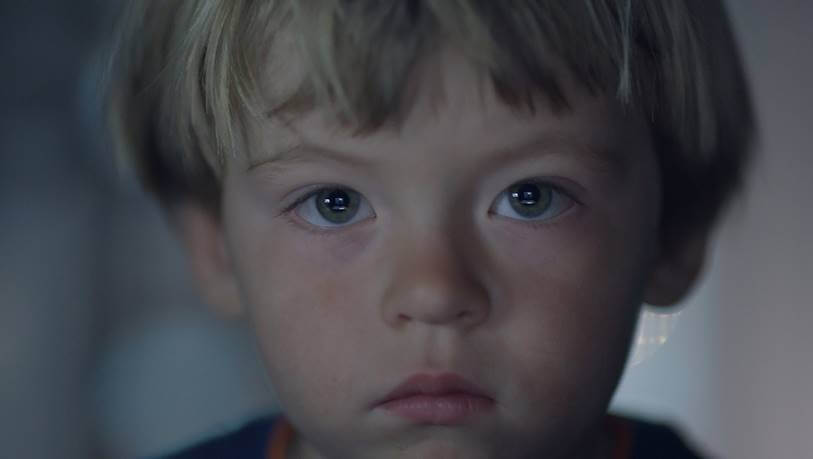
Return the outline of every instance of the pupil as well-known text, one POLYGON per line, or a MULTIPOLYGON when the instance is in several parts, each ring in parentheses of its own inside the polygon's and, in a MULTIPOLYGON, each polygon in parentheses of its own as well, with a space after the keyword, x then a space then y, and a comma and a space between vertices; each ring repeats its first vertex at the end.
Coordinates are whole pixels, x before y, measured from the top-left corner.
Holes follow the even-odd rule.
POLYGON ((323 199, 324 206, 335 212, 342 212, 348 210, 350 198, 347 193, 341 190, 334 190, 323 199))
POLYGON ((517 188, 512 194, 512 197, 516 200, 521 204, 527 206, 532 206, 537 204, 540 198, 540 192, 539 187, 531 184, 524 184, 517 188))
POLYGON ((549 209, 553 199, 554 192, 550 186, 544 184, 533 182, 525 182, 514 186, 509 189, 510 204, 515 212, 524 217, 529 218, 536 218, 545 214, 549 209))
POLYGON ((360 196, 355 192, 349 189, 339 188, 321 189, 316 199, 316 204, 317 210, 321 216, 329 222, 335 224, 343 224, 352 220, 358 211, 361 200, 360 196))

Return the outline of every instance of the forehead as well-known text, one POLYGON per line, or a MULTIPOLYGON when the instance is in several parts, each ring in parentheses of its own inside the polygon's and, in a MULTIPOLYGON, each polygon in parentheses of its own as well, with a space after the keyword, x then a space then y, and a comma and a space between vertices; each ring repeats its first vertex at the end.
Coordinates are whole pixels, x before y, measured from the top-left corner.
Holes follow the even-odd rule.
MULTIPOLYGON (((567 102, 567 107, 557 107, 541 92, 532 97, 533 108, 507 104, 498 94, 493 83, 485 72, 479 69, 465 55, 446 45, 420 61, 410 74, 401 95, 400 111, 374 130, 360 133, 353 124, 340 119, 331 105, 292 104, 294 108, 268 111, 249 131, 249 164, 272 161, 281 154, 305 145, 346 152, 371 160, 394 151, 408 152, 428 148, 437 151, 501 150, 536 142, 560 143, 568 142, 580 148, 605 149, 645 130, 645 126, 635 114, 628 113, 612 98, 590 92, 569 73, 564 65, 551 58, 551 64, 567 102)), ((292 42, 283 43, 271 52, 263 79, 264 96, 271 102, 291 94, 302 84, 306 70, 301 61, 291 57, 297 54, 292 42), (278 64, 287 55, 286 65, 278 64)))

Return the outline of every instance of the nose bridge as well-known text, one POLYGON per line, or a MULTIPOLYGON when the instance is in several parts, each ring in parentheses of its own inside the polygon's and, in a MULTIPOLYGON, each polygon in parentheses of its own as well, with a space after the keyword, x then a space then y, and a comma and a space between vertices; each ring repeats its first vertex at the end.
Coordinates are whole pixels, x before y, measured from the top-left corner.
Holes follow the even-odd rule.
POLYGON ((479 279, 470 256, 474 251, 467 247, 468 238, 459 232, 455 233, 442 228, 422 227, 407 231, 396 242, 390 265, 392 269, 382 306, 385 319, 390 325, 397 326, 412 322, 438 326, 449 326, 467 328, 480 324, 488 315, 490 305, 487 289, 479 279))

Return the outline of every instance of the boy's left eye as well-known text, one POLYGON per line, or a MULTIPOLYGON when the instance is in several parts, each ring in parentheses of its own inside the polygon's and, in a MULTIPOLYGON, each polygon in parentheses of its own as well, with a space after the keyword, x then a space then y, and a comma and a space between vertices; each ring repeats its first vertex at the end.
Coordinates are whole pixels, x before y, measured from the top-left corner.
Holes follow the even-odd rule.
POLYGON ((509 218, 528 221, 544 221, 552 219, 562 214, 573 206, 574 200, 554 186, 546 183, 533 180, 527 180, 514 184, 502 192, 492 205, 491 212, 498 215, 509 218))

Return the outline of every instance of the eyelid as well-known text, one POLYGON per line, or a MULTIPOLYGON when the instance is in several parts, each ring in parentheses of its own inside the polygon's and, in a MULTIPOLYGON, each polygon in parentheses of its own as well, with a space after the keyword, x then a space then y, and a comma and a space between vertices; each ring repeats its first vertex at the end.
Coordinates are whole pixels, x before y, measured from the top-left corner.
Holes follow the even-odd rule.
POLYGON ((331 186, 329 185, 315 185, 310 187, 307 187, 308 191, 301 192, 295 200, 289 204, 285 205, 278 215, 279 216, 290 213, 299 206, 314 196, 322 189, 331 186))
POLYGON ((334 183, 321 183, 302 187, 288 194, 282 198, 283 203, 289 199, 287 196, 293 195, 297 196, 291 203, 283 205, 283 209, 279 212, 278 216, 291 212, 298 206, 302 204, 315 195, 324 189, 339 188, 344 189, 355 190, 345 185, 334 183))

